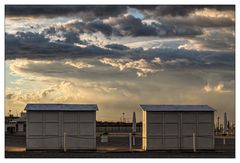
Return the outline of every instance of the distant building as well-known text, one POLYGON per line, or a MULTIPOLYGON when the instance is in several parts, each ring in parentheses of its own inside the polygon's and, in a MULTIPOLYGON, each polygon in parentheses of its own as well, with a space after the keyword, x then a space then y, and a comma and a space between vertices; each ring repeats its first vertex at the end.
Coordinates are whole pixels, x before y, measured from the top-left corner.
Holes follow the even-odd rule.
POLYGON ((8 133, 12 133, 10 134, 17 132, 17 124, 16 119, 20 117, 16 117, 11 114, 10 115, 5 117, 5 132, 8 133))
POLYGON ((81 149, 96 150, 96 111, 98 110, 97 105, 89 104, 28 104, 25 108, 27 112, 27 125, 26 142, 26 146, 27 150, 42 149, 63 149, 65 144, 66 149, 81 149))
POLYGON ((9 133, 13 134, 11 133, 16 133, 17 129, 17 128, 16 124, 17 126, 17 122, 13 120, 12 121, 8 121, 10 122, 5 123, 5 132, 9 133))
POLYGON ((20 117, 14 117, 13 115, 7 116, 9 117, 5 117, 5 132, 10 133, 15 133, 19 132, 24 133, 26 132, 26 113, 24 113, 22 112, 20 117))
POLYGON ((145 150, 159 150, 182 149, 193 149, 193 135, 195 134, 195 138, 196 149, 214 149, 214 109, 206 105, 140 105, 143 111, 142 134, 142 148, 145 150))
POLYGON ((26 131, 26 113, 22 112, 20 117, 16 119, 15 120, 17 124, 16 123, 17 131, 18 132, 20 132, 25 133, 26 131))

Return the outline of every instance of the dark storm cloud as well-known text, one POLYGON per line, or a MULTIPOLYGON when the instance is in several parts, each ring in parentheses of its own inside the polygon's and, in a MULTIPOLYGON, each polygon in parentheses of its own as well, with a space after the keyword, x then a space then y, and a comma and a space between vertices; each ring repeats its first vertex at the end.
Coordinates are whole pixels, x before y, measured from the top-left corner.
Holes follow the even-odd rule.
POLYGON ((158 49, 153 49, 136 53, 132 53, 129 57, 133 59, 144 59, 150 62, 155 58, 158 57, 161 59, 161 65, 160 63, 161 68, 172 69, 213 69, 234 70, 235 64, 235 54, 232 52, 222 52, 206 51, 202 51, 179 49, 170 49, 156 48, 158 49))
POLYGON ((235 36, 234 31, 230 28, 224 28, 221 30, 205 30, 206 34, 199 37, 196 37, 191 40, 186 44, 188 49, 189 48, 192 49, 191 47, 195 46, 197 49, 202 50, 202 49, 214 51, 225 51, 234 52, 235 50, 235 36))
POLYGON ((184 16, 189 14, 197 10, 204 9, 204 8, 215 9, 221 11, 231 10, 235 10, 235 6, 233 5, 128 5, 130 6, 122 5, 68 5, 6 5, 5 9, 6 13, 6 16, 41 16, 52 17, 65 15, 70 14, 74 14, 82 12, 91 12, 93 17, 102 17, 117 16, 121 14, 126 12, 128 7, 137 8, 137 9, 145 11, 147 13, 151 13, 157 16, 163 16, 167 15, 178 16, 184 16))
POLYGON ((109 44, 104 47, 116 50, 129 50, 130 48, 126 46, 119 44, 109 44))
POLYGON ((230 10, 234 11, 235 10, 235 6, 233 5, 166 5, 155 6, 151 5, 150 6, 146 5, 147 6, 137 6, 135 7, 145 12, 145 14, 150 15, 161 16, 165 16, 169 15, 174 16, 186 16, 193 12, 207 8, 210 9, 215 9, 219 11, 225 11, 230 10))
POLYGON ((235 21, 234 21, 229 18, 220 17, 218 18, 205 17, 201 16, 196 16, 192 17, 183 17, 185 18, 179 17, 160 17, 159 20, 161 23, 166 24, 178 26, 188 26, 189 28, 194 26, 197 27, 234 27, 235 25, 235 21))
POLYGON ((97 19, 97 20, 92 21, 87 24, 85 28, 87 30, 91 31, 93 33, 100 31, 102 33, 106 36, 110 36, 111 35, 113 30, 111 26, 107 24, 104 24, 101 20, 97 19))
MULTIPOLYGON (((234 6, 200 6, 194 5, 178 6, 174 5, 166 6, 131 6, 129 7, 141 9, 146 15, 151 15, 159 22, 154 22, 150 24, 146 24, 142 19, 129 15, 124 17, 122 13, 126 13, 129 6, 65 6, 62 5, 58 6, 42 5, 38 6, 14 5, 6 5, 6 15, 11 16, 15 15, 18 16, 29 15, 36 16, 38 15, 55 16, 63 14, 73 14, 77 12, 84 13, 85 17, 92 17, 86 21, 76 21, 65 23, 66 28, 70 28, 71 32, 64 31, 64 27, 58 28, 57 30, 65 33, 66 40, 70 43, 81 42, 79 39, 79 34, 84 33, 88 33, 90 34, 100 32, 108 38, 113 35, 118 36, 131 36, 135 37, 142 36, 159 36, 163 37, 168 36, 193 36, 202 35, 203 27, 234 27, 235 23, 232 19, 223 17, 215 18, 200 16, 185 16, 194 11, 206 8, 218 9, 219 11, 234 10, 234 6), (114 21, 108 22, 101 20, 104 18, 110 18, 114 21), (173 16, 179 15, 182 17, 168 17, 169 14, 173 16), (75 31, 71 30, 75 29, 75 31)), ((57 33, 56 27, 49 27, 46 32, 53 33, 57 33)))
POLYGON ((203 33, 201 28, 194 26, 195 27, 191 26, 179 25, 180 26, 176 25, 166 24, 164 25, 159 25, 160 32, 159 35, 162 36, 193 36, 202 35, 203 33), (163 32, 165 33, 162 33, 163 32))
POLYGON ((111 18, 109 22, 104 22, 100 19, 96 19, 91 21, 84 22, 80 21, 75 21, 67 23, 63 26, 59 27, 54 27, 54 26, 44 29, 45 34, 50 35, 55 35, 58 33, 64 33, 65 37, 69 38, 71 36, 73 42, 79 41, 79 34, 87 33, 90 34, 100 32, 108 38, 113 35, 122 37, 127 36, 131 36, 135 37, 142 36, 158 36, 162 37, 173 36, 195 36, 203 34, 203 27, 234 27, 235 22, 229 18, 216 18, 200 17, 170 18, 169 17, 165 18, 163 17, 159 18, 158 22, 153 22, 150 24, 145 23, 140 19, 130 15, 127 16, 111 18))
POLYGON ((68 43, 63 42, 59 41, 53 42, 49 42, 50 40, 44 37, 43 34, 34 33, 28 32, 26 33, 20 32, 15 35, 5 33, 5 53, 6 59, 24 58, 33 59, 55 59, 70 58, 74 58, 104 56, 118 55, 118 52, 112 51, 107 50, 96 46, 94 45, 90 45, 85 48, 81 48, 68 43))
POLYGON ((52 26, 47 28, 42 32, 48 35, 52 35, 52 36, 61 34, 65 37, 70 36, 75 39, 71 41, 79 41, 79 34, 83 34, 86 33, 91 34, 95 33, 100 32, 106 36, 104 37, 110 38, 110 36, 120 36, 118 37, 131 36, 135 37, 142 36, 159 36, 163 37, 168 36, 193 36, 202 34, 201 28, 194 26, 185 26, 180 24, 179 26, 173 24, 173 23, 166 21, 167 22, 162 24, 158 23, 146 24, 142 20, 131 15, 126 16, 110 18, 112 19, 108 22, 103 22, 102 20, 98 19, 93 20, 85 22, 79 21, 77 20, 72 22, 66 23, 62 26, 52 26), (74 33, 76 36, 74 37, 74 33))
POLYGON ((87 45, 87 42, 83 40, 80 40, 79 36, 79 32, 76 32, 72 30, 68 30, 62 27, 58 28, 57 28, 53 26, 52 26, 48 28, 46 28, 40 33, 43 35, 49 37, 58 37, 60 39, 62 37, 66 39, 63 42, 71 44, 77 43, 85 45, 87 45))
MULTIPOLYGON (((71 44, 75 43, 79 43, 80 42, 79 35, 78 33, 70 31, 71 32, 66 32, 64 35, 65 39, 66 38, 65 42, 69 43, 73 43, 71 44)), ((83 43, 82 40, 81 43, 83 43)))
POLYGON ((134 17, 134 16, 128 15, 130 16, 118 18, 113 25, 119 25, 119 30, 122 30, 122 32, 119 32, 123 35, 132 36, 156 36, 157 34, 156 28, 152 27, 154 26, 149 26, 142 23, 141 19, 137 18, 134 17))
POLYGON ((142 20, 133 16, 130 15, 125 17, 112 18, 112 20, 108 23, 113 26, 115 35, 124 36, 131 36, 135 37, 140 36, 189 36, 200 35, 202 34, 202 30, 200 28, 196 27, 187 26, 181 25, 177 26, 173 24, 169 23, 153 23, 149 25, 142 22, 142 20))
POLYGON ((235 47, 234 42, 234 41, 232 42, 220 40, 209 39, 205 38, 205 39, 203 38, 202 42, 201 40, 201 44, 204 48, 211 49, 215 49, 225 51, 230 50, 228 51, 233 51, 235 47))
POLYGON ((161 48, 146 50, 140 48, 134 49, 128 49, 125 45, 115 44, 106 45, 107 49, 101 48, 94 45, 89 45, 85 48, 81 48, 73 45, 58 41, 56 42, 51 42, 41 34, 33 33, 29 32, 27 33, 17 33, 17 35, 5 34, 6 41, 6 45, 5 49, 6 53, 6 59, 26 58, 31 59, 53 59, 55 60, 67 58, 72 59, 94 57, 100 58, 104 57, 111 58, 122 58, 126 57, 135 60, 145 59, 146 61, 151 62, 154 58, 159 57, 166 68, 183 68, 200 69, 209 68, 230 69, 234 69, 235 65, 235 56, 233 52, 200 51, 202 52, 193 50, 177 49, 167 49, 161 48), (127 54, 124 50, 128 50, 127 54))
POLYGON ((235 66, 235 56, 230 54, 229 55, 225 53, 213 53, 202 57, 202 59, 204 62, 212 67, 218 66, 219 68, 219 66, 223 67, 226 66, 224 67, 229 67, 234 68, 235 66))
MULTIPOLYGON (((45 49, 46 45, 46 44, 49 40, 47 39, 42 35, 35 33, 28 32, 28 33, 19 32, 15 35, 7 34, 6 32, 5 37, 5 47, 6 59, 8 59, 8 57, 13 57, 13 58, 21 56, 21 59, 23 56, 20 55, 25 55, 24 53, 32 52, 35 50, 37 51, 41 49, 45 49), (37 47, 39 48, 36 48, 37 47)), ((27 54, 30 55, 32 54, 27 54)))
POLYGON ((7 5, 6 4, 5 9, 6 16, 31 16, 40 17, 38 16, 52 17, 65 16, 78 13, 89 13, 89 15, 88 16, 95 19, 97 17, 101 17, 102 18, 112 16, 116 16, 127 11, 127 6, 115 5, 117 6, 109 5, 108 6, 102 5, 7 5))
POLYGON ((93 19, 95 20, 84 22, 76 20, 75 22, 66 23, 62 26, 53 26, 46 28, 45 28, 43 32, 48 35, 52 35, 53 36, 59 34, 63 34, 65 37, 68 36, 74 37, 74 33, 75 35, 75 40, 79 39, 79 34, 87 33, 90 34, 100 32, 106 36, 107 37, 111 36, 113 32, 113 28, 110 25, 103 23, 103 21, 99 19, 93 19))

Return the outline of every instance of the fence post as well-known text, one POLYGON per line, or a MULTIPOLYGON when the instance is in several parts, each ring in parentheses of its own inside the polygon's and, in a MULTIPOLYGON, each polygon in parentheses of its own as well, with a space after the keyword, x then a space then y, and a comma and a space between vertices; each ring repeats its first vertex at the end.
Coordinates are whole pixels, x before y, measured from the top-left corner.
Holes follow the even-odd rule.
POLYGON ((193 132, 193 151, 196 152, 196 139, 195 132, 193 132))
POLYGON ((66 132, 64 132, 64 139, 63 137, 64 143, 63 141, 64 145, 64 152, 66 152, 66 132))
POLYGON ((132 135, 133 141, 132 139, 133 143, 132 141, 133 146, 135 146, 135 134, 132 135))
POLYGON ((129 133, 129 150, 132 151, 132 135, 133 134, 129 133))
POLYGON ((224 146, 226 144, 226 140, 224 135, 223 137, 223 142, 224 146))

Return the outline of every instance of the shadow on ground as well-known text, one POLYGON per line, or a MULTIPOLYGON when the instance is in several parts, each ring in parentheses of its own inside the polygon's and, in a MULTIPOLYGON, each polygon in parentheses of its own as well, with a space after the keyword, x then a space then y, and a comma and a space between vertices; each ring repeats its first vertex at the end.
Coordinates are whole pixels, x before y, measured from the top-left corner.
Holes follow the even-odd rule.
POLYGON ((71 151, 63 152, 62 150, 40 151, 25 151, 26 142, 25 139, 25 135, 5 135, 5 157, 8 158, 235 158, 235 137, 230 137, 226 139, 226 144, 223 144, 222 137, 216 137, 215 142, 215 151, 196 151, 198 152, 176 150, 168 151, 141 151, 141 138, 139 135, 136 139, 136 144, 133 148, 133 151, 129 152, 128 138, 128 134, 113 134, 109 136, 109 143, 101 143, 99 135, 97 138, 97 151, 71 151))

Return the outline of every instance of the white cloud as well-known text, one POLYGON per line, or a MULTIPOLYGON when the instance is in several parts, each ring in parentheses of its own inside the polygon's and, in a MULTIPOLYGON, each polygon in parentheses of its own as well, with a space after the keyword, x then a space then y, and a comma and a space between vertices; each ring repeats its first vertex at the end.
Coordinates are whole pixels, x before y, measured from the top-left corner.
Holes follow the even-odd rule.
POLYGON ((65 61, 65 65, 69 65, 78 69, 86 68, 90 68, 95 66, 87 63, 85 63, 81 61, 75 61, 67 60, 69 61, 65 61))
POLYGON ((216 10, 217 9, 208 9, 206 8, 202 10, 198 10, 191 14, 191 16, 201 16, 205 17, 218 18, 229 18, 234 21, 235 19, 235 12, 230 10, 228 11, 224 11, 224 12, 216 10))
POLYGON ((216 85, 210 85, 208 82, 203 88, 204 91, 208 93, 212 92, 221 93, 226 93, 233 92, 229 89, 226 89, 224 84, 223 83, 219 83, 216 85))
MULTIPOLYGON (((159 71, 160 70, 153 67, 153 66, 144 59, 134 60, 126 58, 122 59, 115 59, 107 58, 103 58, 99 60, 99 61, 104 64, 107 64, 120 69, 120 71, 122 71, 126 69, 132 69, 137 71, 136 73, 138 77, 145 77, 148 75, 146 74, 155 73, 159 71)), ((153 60, 154 62, 159 61, 160 57, 159 59, 153 60)))
POLYGON ((154 63, 161 64, 162 62, 160 58, 159 57, 155 57, 152 61, 154 63))
POLYGON ((162 23, 154 19, 146 19, 142 20, 143 23, 148 25, 157 24, 162 24, 162 23))
MULTIPOLYGON (((5 98, 12 101, 16 103, 24 104, 29 103, 50 102, 63 102, 72 99, 72 101, 77 101, 83 99, 82 93, 80 89, 72 82, 68 81, 64 81, 58 82, 55 81, 55 83, 51 85, 46 88, 41 89, 27 90, 23 89, 15 90, 11 89, 6 91, 6 95, 5 98)), ((46 84, 45 87, 47 86, 46 84)))
POLYGON ((140 77, 146 77, 147 75, 141 72, 137 72, 137 76, 140 77))
POLYGON ((212 91, 212 88, 209 84, 208 82, 207 85, 205 85, 203 89, 205 90, 203 91, 210 92, 212 91))
POLYGON ((214 87, 214 90, 217 92, 222 93, 233 92, 230 90, 225 89, 225 88, 224 84, 220 83, 214 87))
POLYGON ((178 58, 176 59, 168 60, 164 62, 164 64, 171 65, 175 65, 181 63, 189 63, 189 60, 184 58, 178 58))
POLYGON ((135 8, 128 7, 128 12, 125 14, 123 15, 126 16, 131 15, 135 17, 136 18, 138 18, 142 20, 143 18, 144 20, 144 14, 141 12, 142 11, 135 8))

